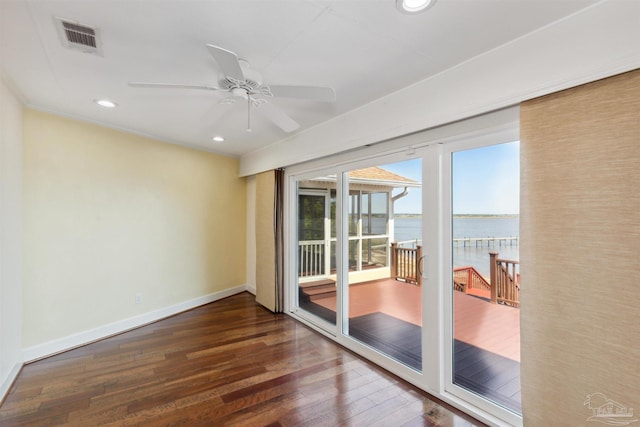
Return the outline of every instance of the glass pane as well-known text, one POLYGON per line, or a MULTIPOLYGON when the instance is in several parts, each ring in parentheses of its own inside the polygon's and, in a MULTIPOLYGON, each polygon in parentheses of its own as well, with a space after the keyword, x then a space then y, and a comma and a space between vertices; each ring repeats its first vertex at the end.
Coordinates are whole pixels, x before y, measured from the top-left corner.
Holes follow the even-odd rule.
POLYGON ((351 192, 348 199, 348 207, 349 211, 348 224, 349 236, 355 236, 359 234, 360 226, 361 222, 360 211, 361 206, 360 199, 360 192, 351 192))
POLYGON ((366 239, 362 241, 362 260, 364 268, 384 267, 388 265, 388 260, 389 240, 386 238, 380 238, 376 239, 366 239))
POLYGON ((298 235, 301 240, 318 240, 324 238, 324 228, 325 196, 314 196, 301 194, 299 197, 298 224, 298 235))
POLYGON ((348 251, 348 265, 350 271, 355 271, 359 270, 361 265, 360 258, 360 253, 359 249, 360 245, 360 240, 349 240, 348 251))
POLYGON ((351 337, 372 348, 418 371, 422 369, 421 343, 422 339, 422 286, 417 270, 421 251, 422 226, 421 215, 422 198, 421 181, 421 159, 349 171, 348 176, 350 194, 360 194, 359 199, 351 198, 350 212, 361 212, 361 229, 354 235, 350 235, 348 288, 349 296, 348 319, 348 332, 351 337), (411 235, 414 245, 397 242, 411 235), (408 192, 406 196, 402 195, 406 187, 408 192))
POLYGON ((370 226, 367 230, 366 234, 373 235, 386 235, 389 216, 388 207, 389 193, 383 193, 379 192, 371 194, 371 201, 370 226))
POLYGON ((456 152, 452 156, 452 246, 453 270, 452 278, 453 308, 453 383, 496 403, 516 413, 521 413, 520 384, 519 294, 520 286, 519 255, 519 143, 515 142, 456 152))
POLYGON ((362 234, 366 235, 370 234, 371 222, 371 215, 369 207, 370 205, 370 194, 366 192, 362 192, 362 234))
POLYGON ((330 218, 331 226, 330 224, 331 234, 331 238, 334 239, 336 238, 336 190, 334 189, 330 191, 330 218))

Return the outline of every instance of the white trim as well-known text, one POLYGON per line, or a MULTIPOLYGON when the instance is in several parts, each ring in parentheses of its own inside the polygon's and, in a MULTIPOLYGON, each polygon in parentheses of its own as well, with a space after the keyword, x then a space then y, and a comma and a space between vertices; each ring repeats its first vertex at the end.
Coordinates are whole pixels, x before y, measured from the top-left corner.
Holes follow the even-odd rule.
POLYGON ((7 376, 0 385, 0 402, 4 401, 3 400, 9 392, 11 387, 16 379, 23 365, 22 361, 17 361, 7 376))
POLYGON ((442 145, 439 144, 428 148, 421 153, 422 161, 422 175, 423 189, 421 213, 422 217, 422 254, 423 258, 422 279, 422 359, 424 379, 423 383, 427 388, 441 392, 443 388, 442 376, 443 354, 442 350, 443 342, 442 330, 444 321, 442 303, 443 288, 440 283, 445 271, 442 267, 440 262, 441 252, 442 230, 441 224, 442 200, 442 145))
POLYGON ((246 291, 250 293, 255 296, 256 294, 256 286, 251 284, 247 284, 246 287, 246 291))
POLYGON ((66 351, 140 327, 203 305, 240 293, 246 291, 250 291, 250 286, 245 284, 199 297, 156 310, 91 329, 30 347, 23 350, 23 359, 26 364, 42 358, 66 351))

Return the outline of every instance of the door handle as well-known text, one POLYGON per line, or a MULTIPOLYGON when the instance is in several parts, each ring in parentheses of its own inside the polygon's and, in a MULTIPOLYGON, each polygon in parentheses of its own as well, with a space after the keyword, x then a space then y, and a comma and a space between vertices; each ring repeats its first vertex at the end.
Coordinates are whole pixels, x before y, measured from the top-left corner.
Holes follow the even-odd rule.
POLYGON ((423 255, 419 258, 418 263, 418 272, 420 276, 424 279, 428 279, 428 276, 427 271, 424 267, 425 260, 427 260, 427 255, 423 255))

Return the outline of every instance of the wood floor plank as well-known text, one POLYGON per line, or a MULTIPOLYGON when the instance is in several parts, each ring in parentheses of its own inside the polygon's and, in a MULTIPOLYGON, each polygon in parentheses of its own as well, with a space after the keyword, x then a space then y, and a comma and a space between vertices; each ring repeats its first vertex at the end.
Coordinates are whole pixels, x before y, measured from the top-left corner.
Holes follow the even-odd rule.
POLYGON ((253 295, 243 293, 83 347, 26 365, 0 408, 0 426, 164 426, 262 426, 409 425, 465 426, 482 425, 469 417, 432 399, 421 391, 353 354, 285 315, 274 315, 256 304, 253 295))

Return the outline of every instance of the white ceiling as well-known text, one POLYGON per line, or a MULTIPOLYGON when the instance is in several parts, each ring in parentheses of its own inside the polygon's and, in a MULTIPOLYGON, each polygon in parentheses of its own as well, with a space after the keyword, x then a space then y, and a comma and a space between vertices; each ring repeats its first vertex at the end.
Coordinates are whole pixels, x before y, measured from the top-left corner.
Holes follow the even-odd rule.
POLYGON ((222 105, 217 102, 224 97, 219 92, 178 89, 136 88, 128 86, 129 81, 201 84, 217 86, 220 70, 206 48, 207 42, 233 51, 261 73, 265 84, 329 86, 335 89, 337 100, 333 104, 278 98, 271 101, 301 125, 299 132, 436 74, 591 5, 596 0, 441 0, 426 13, 412 16, 395 11, 395 0, 212 0, 206 1, 184 0, 0 0, 0 48, 2 73, 28 106, 149 136, 166 141, 235 156, 242 155, 290 136, 260 115, 252 114, 252 132, 246 132, 247 113, 245 104, 222 105), (54 25, 55 16, 100 29, 103 57, 64 48, 54 25), (103 97, 114 99, 120 107, 110 110, 99 107, 92 100, 103 97), (217 144, 210 139, 215 134, 223 135, 227 141, 217 144))

